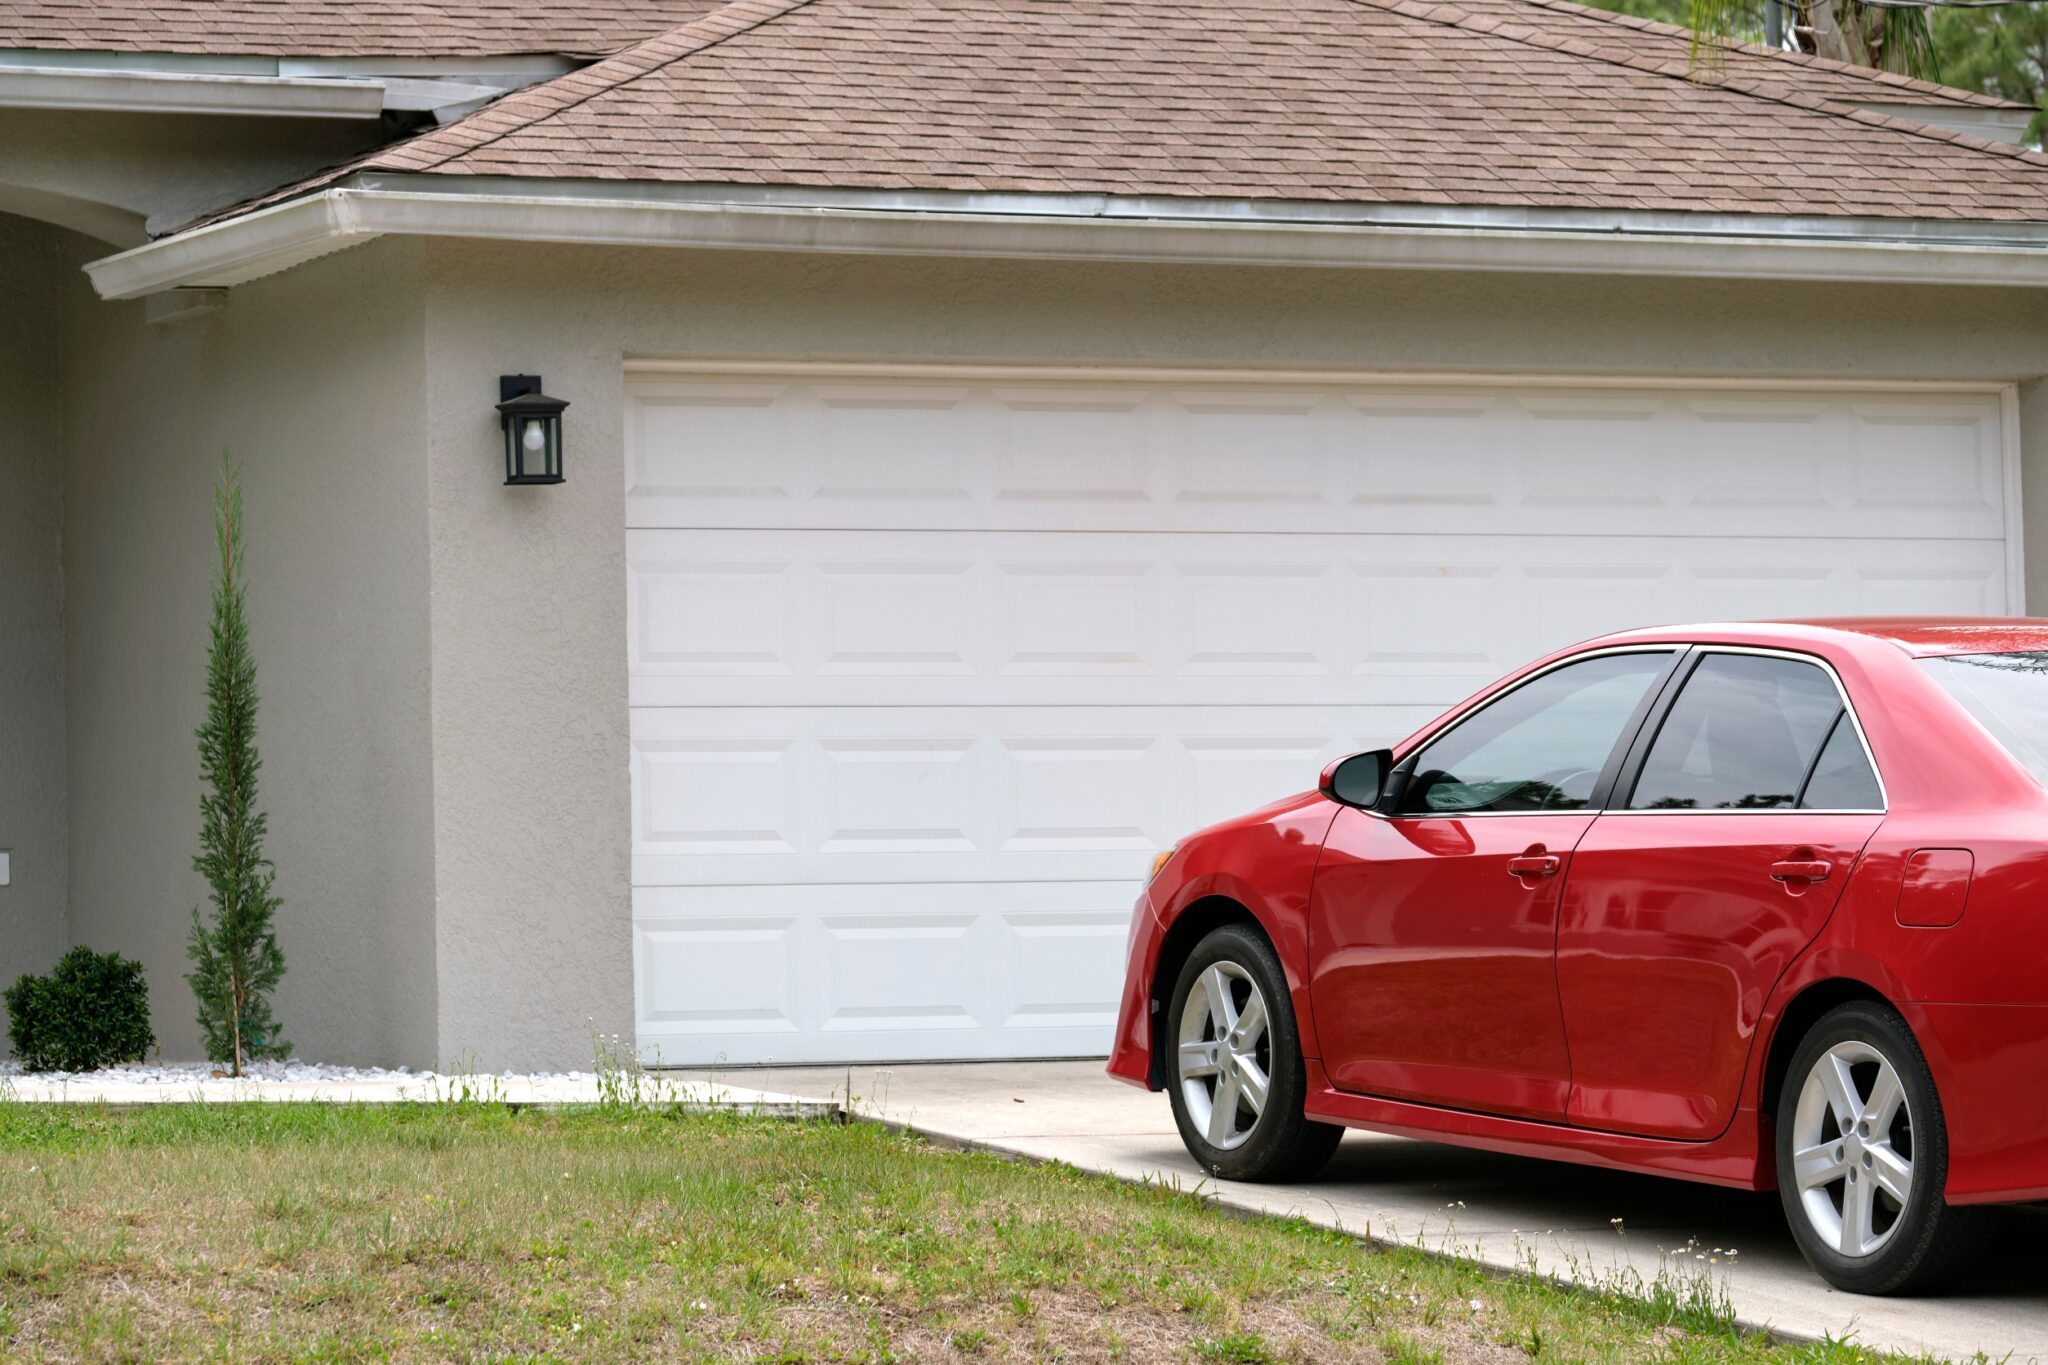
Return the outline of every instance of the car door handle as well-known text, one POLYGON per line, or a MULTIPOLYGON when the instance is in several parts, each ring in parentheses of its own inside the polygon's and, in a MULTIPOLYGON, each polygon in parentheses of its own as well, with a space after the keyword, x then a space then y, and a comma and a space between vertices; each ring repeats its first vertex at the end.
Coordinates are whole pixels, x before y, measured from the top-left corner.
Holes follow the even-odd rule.
POLYGON ((1814 883, 1825 881, 1832 872, 1832 863, 1821 859, 1789 859, 1775 862, 1771 865, 1770 875, 1773 880, 1783 883, 1803 882, 1814 883))
POLYGON ((1547 877, 1556 875, 1561 867, 1561 861, 1557 856, 1525 854, 1508 859, 1506 865, 1509 874, 1518 878, 1547 877))

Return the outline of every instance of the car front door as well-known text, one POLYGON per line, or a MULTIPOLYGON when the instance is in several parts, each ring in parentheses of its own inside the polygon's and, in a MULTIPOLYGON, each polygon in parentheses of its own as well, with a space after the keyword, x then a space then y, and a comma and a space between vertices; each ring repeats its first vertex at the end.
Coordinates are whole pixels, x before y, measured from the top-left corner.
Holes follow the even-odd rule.
POLYGON ((1537 673, 1452 724, 1400 764, 1388 790, 1399 793, 1385 812, 1345 808, 1333 823, 1315 876, 1310 913, 1311 997, 1325 1068, 1338 1089, 1497 1113, 1558 1118, 1564 1114, 1571 1075, 1554 970, 1559 895, 1569 879, 1573 855, 1677 651, 1665 648, 1586 655, 1537 673))
POLYGON ((1668 709, 1641 732, 1608 805, 1578 844, 1559 919, 1557 974, 1574 1076, 1567 1116, 1577 1126, 1698 1141, 1720 1134, 1733 1116, 1760 1011, 1779 974, 1820 931, 1863 848, 1883 818, 1884 796, 1847 699, 1832 672, 1810 657, 1707 648, 1690 657, 1668 709))

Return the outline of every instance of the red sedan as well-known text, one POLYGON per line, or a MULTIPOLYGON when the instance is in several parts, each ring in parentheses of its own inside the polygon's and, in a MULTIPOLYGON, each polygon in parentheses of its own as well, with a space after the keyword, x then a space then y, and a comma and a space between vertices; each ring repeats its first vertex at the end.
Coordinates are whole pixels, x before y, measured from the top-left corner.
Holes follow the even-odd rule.
POLYGON ((1318 789, 1197 833, 1162 857, 1135 913, 1111 1075, 1168 1093, 1185 1144, 1205 1170, 1233 1180, 1285 1180, 1313 1175, 1349 1126, 1759 1190, 1777 1188, 1803 1254, 1835 1286, 1869 1294, 1924 1288, 1960 1267, 1989 1204, 2048 1197, 2048 620, 1851 620, 1643 630, 1599 639, 1546 658, 1488 688, 1390 750, 1356 754, 1325 769, 1318 789))

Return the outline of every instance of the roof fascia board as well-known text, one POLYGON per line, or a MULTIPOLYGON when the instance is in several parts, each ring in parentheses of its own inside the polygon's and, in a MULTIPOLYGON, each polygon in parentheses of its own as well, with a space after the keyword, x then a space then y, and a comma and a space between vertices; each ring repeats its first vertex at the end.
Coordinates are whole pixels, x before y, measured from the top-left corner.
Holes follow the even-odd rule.
POLYGON ((1719 214, 1682 232, 1611 213, 1597 230, 1545 223, 1523 210, 1482 216, 1443 211, 1436 220, 1330 222, 1293 219, 1003 213, 699 202, 617 196, 604 199, 339 187, 180 234, 90 263, 85 268, 102 298, 137 298, 174 287, 223 287, 245 282, 378 235, 396 234, 522 241, 809 252, 1454 270, 2048 286, 2048 235, 2029 225, 1976 225, 1979 235, 1898 233, 1933 224, 1890 223, 1887 238, 1821 237, 1780 230, 1780 220, 1719 214))
POLYGON ((589 63, 582 59, 542 54, 523 56, 415 56, 303 57, 231 54, 86 51, 47 49, 0 49, 0 69, 90 70, 195 74, 222 74, 262 76, 376 78, 390 76, 463 80, 508 87, 559 76, 589 63))
POLYGON ((277 57, 237 54, 156 53, 98 50, 14 48, 0 50, 0 67, 55 70, 142 71, 209 74, 231 74, 272 76, 281 74, 277 57))
POLYGON ((521 56, 371 56, 336 58, 276 57, 279 76, 374 77, 402 75, 430 79, 468 80, 508 88, 554 78, 589 64, 587 60, 544 54, 521 56))
POLYGON ((1708 214, 1698 212, 1509 206, 1458 206, 1179 196, 1128 196, 1096 193, 879 190, 810 186, 637 182, 406 173, 370 170, 350 174, 337 189, 530 200, 567 199, 593 203, 665 203, 843 212, 895 212, 959 216, 1036 217, 1173 222, 1315 224, 1347 226, 1463 227, 1589 233, 1915 242, 2048 246, 2048 223, 1998 223, 1837 215, 1708 214))
POLYGON ((2037 111, 2033 109, 1874 100, 1857 100, 1854 107, 1895 118, 1919 123, 1951 132, 1961 133, 2020 146, 2028 146, 2025 136, 2037 111))
POLYGON ((362 232, 353 221, 347 196, 330 192, 289 202, 201 230, 167 238, 86 264, 85 269, 102 297, 112 299, 140 298, 178 287, 223 287, 279 271, 376 236, 362 232))
POLYGON ((306 79, 208 73, 174 73, 137 70, 0 67, 0 107, 91 111, 336 119, 376 119, 384 108, 384 85, 372 80, 306 79))

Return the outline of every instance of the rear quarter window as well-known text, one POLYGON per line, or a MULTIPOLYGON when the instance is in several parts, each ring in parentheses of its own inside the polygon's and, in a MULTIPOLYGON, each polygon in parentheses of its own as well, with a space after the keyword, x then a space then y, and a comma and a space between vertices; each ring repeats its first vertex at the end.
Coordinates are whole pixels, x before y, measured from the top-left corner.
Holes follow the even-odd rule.
POLYGON ((2041 784, 2048 788, 2048 651, 2037 651, 1933 657, 1919 661, 1923 669, 1973 716, 2013 758, 2041 784))

